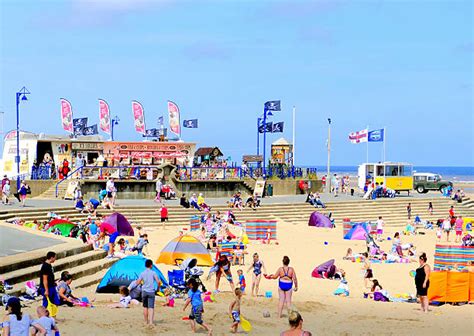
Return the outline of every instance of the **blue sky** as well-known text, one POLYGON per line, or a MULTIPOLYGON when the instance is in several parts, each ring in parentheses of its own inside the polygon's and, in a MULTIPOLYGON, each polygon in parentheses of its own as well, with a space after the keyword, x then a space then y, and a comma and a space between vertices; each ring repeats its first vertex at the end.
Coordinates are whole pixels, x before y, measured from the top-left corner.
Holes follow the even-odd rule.
MULTIPOLYGON (((291 141, 291 113, 293 104, 297 110, 296 141, 296 164, 301 165, 325 165, 326 159, 327 118, 332 117, 332 163, 336 165, 356 165, 366 160, 366 145, 351 145, 347 139, 349 133, 369 126, 373 129, 387 127, 387 160, 406 161, 419 165, 473 166, 473 6, 471 1, 237 1, 107 0, 96 2, 82 0, 64 1, 55 0, 43 1, 4 0, 0 2, 1 60, 0 110, 5 112, 5 129, 15 128, 15 92, 25 85, 32 93, 28 102, 22 104, 21 129, 35 132, 62 133, 59 114, 59 97, 71 100, 75 117, 89 117, 90 123, 98 122, 98 97, 107 100, 114 115, 118 115, 122 121, 115 135, 120 140, 141 140, 132 125, 131 100, 138 100, 144 105, 148 129, 155 126, 158 116, 166 115, 166 102, 169 98, 179 105, 184 119, 199 118, 199 129, 184 129, 183 140, 197 142, 199 146, 219 145, 225 154, 240 162, 241 154, 251 154, 256 152, 256 120, 266 100, 281 99, 283 109, 272 121, 285 121, 285 137, 291 141)), ((382 145, 370 144, 370 160, 381 160, 382 145)), ((282 134, 269 134, 268 142, 275 140, 282 134)))

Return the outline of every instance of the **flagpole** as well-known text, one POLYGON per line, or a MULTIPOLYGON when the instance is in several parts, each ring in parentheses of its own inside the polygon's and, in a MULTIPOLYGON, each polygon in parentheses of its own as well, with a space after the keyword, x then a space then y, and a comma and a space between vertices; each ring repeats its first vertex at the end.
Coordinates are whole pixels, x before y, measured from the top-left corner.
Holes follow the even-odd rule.
POLYGON ((264 124, 263 137, 263 174, 264 180, 266 177, 266 124, 267 114, 266 107, 264 107, 263 126, 264 124))
POLYGON ((293 141, 292 154, 292 164, 294 167, 296 163, 295 158, 295 147, 296 149, 295 143, 295 139, 296 121, 296 108, 297 107, 293 106, 293 131, 292 129, 293 136, 292 143, 293 141))
POLYGON ((330 158, 331 138, 331 120, 332 119, 328 118, 328 132, 327 151, 328 151, 327 156, 327 175, 326 179, 327 189, 328 194, 332 193, 331 192, 331 186, 330 167, 330 158))
POLYGON ((257 121, 257 153, 256 151, 257 155, 259 155, 259 129, 261 117, 260 119, 258 116, 257 121))
POLYGON ((368 142, 369 138, 368 140, 369 129, 369 125, 367 125, 367 141, 366 145, 367 143, 366 148, 366 163, 369 163, 369 140, 368 142))

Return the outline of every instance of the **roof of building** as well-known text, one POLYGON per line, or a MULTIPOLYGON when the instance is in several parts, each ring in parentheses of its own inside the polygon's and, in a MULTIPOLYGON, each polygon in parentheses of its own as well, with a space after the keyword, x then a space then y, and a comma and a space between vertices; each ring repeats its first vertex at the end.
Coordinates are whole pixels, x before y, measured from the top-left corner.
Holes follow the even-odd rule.
POLYGON ((286 139, 282 137, 283 138, 280 138, 271 144, 274 145, 291 145, 286 139))
POLYGON ((223 156, 223 154, 218 147, 201 147, 195 152, 195 156, 204 156, 214 154, 212 153, 216 150, 218 151, 218 155, 211 155, 215 157, 222 156, 223 156))

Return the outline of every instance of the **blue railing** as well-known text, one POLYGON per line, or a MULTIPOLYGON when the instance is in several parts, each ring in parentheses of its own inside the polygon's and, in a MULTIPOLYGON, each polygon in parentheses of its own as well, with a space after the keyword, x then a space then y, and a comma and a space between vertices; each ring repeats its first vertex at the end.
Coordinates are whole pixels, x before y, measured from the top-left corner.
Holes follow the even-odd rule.
POLYGON ((112 177, 118 180, 134 180, 147 179, 147 172, 151 169, 152 171, 151 180, 155 180, 158 173, 158 166, 115 166, 111 167, 91 166, 82 166, 84 167, 79 167, 73 170, 64 178, 57 183, 55 189, 55 194, 58 198, 58 188, 60 184, 69 179, 74 178, 81 179, 104 180, 108 177, 112 177))
MULTIPOLYGON (((245 177, 255 178, 254 179, 263 177, 262 172, 262 168, 249 167, 244 169, 240 167, 180 167, 178 166, 176 170, 178 180, 182 181, 201 180, 239 180, 245 177)), ((313 167, 274 167, 274 166, 266 168, 266 179, 276 178, 280 179, 295 178, 316 178, 317 173, 317 169, 313 167)))

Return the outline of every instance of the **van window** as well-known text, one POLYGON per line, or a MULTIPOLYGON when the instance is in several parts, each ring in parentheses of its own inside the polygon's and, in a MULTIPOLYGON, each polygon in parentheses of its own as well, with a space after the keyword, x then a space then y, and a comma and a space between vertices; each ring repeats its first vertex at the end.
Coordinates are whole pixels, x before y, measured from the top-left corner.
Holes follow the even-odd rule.
POLYGON ((422 181, 426 181, 426 176, 415 176, 415 181, 419 182, 422 181))
POLYGON ((435 176, 430 175, 430 177, 429 175, 427 179, 429 180, 427 181, 435 181, 436 180, 436 176, 435 176))
POLYGON ((388 165, 385 168, 386 176, 399 176, 399 173, 398 166, 388 165))
POLYGON ((412 176, 412 166, 408 166, 410 165, 406 166, 399 166, 399 176, 412 176))

